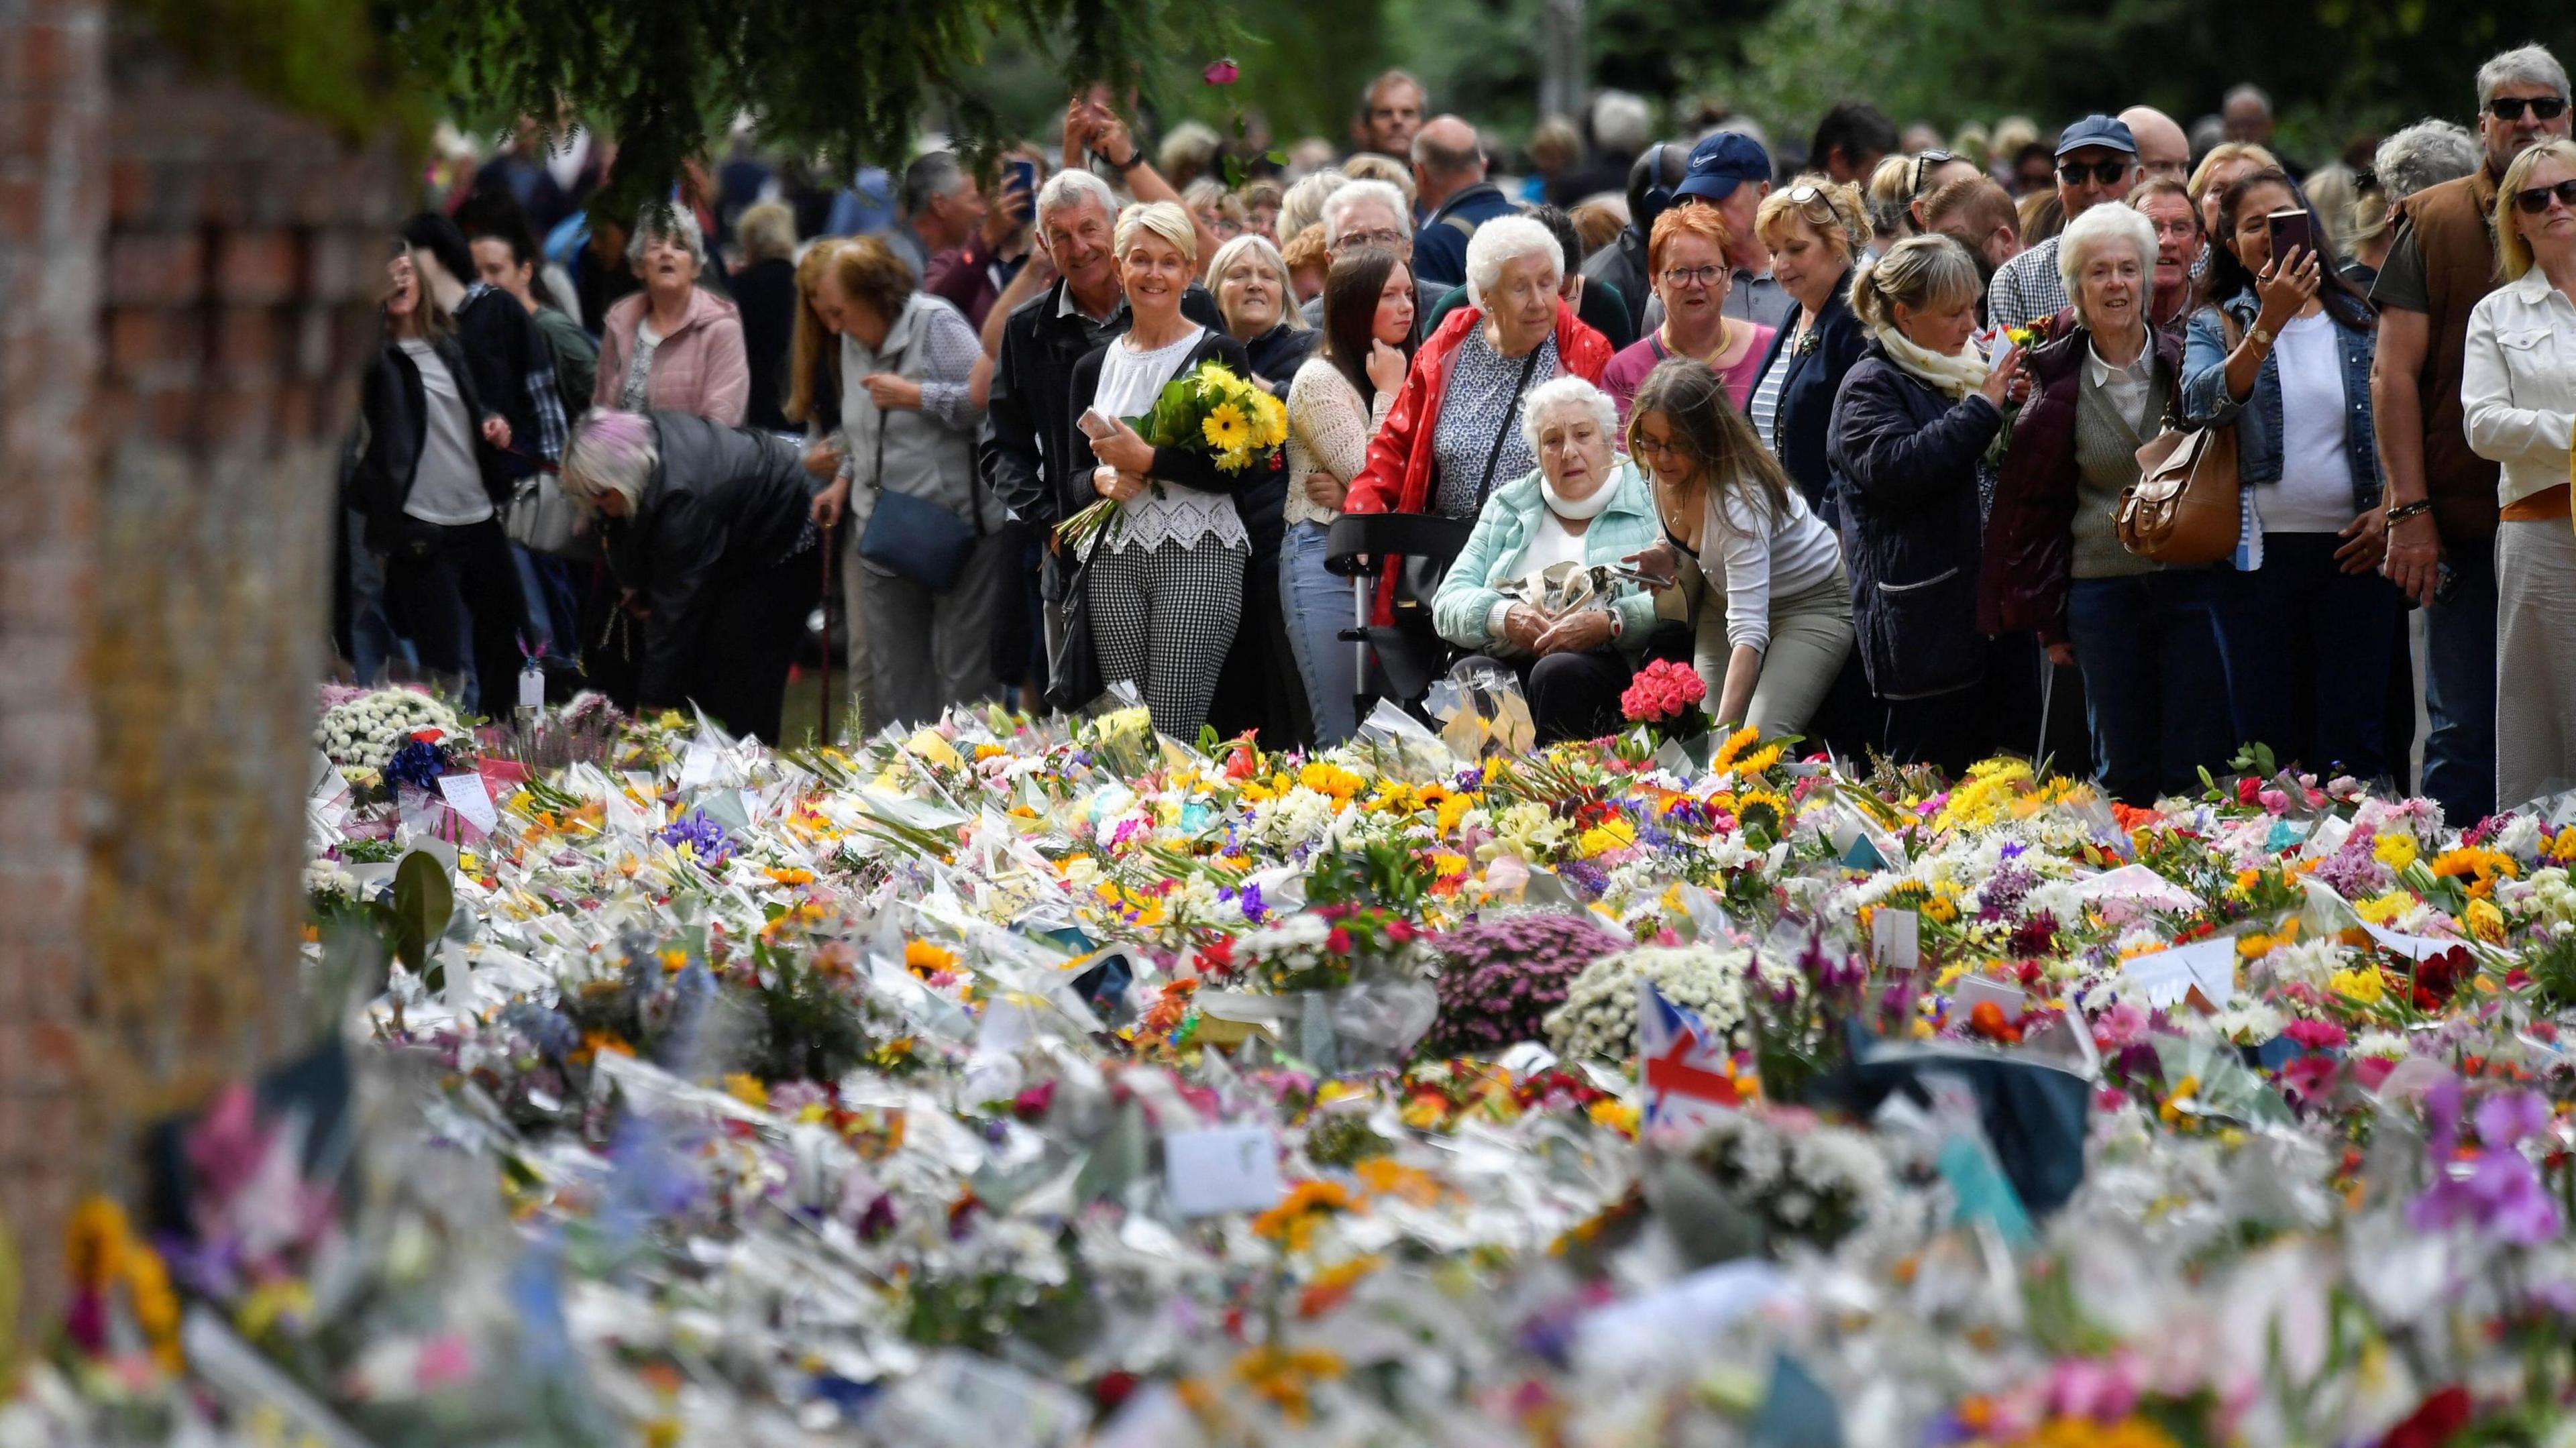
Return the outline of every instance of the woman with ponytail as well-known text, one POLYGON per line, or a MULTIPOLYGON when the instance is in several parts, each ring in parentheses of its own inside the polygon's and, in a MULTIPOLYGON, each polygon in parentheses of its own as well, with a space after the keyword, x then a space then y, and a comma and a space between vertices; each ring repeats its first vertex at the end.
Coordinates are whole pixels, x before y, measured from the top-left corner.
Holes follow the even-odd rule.
POLYGON ((1996 743, 1978 684, 1986 677, 1988 648, 1976 617, 1984 501, 1992 487, 1984 459, 2000 430, 2015 359, 2009 351, 1991 362, 1974 346, 1981 275, 1967 249, 1945 235, 1908 238, 1854 271, 1848 305, 1871 339, 1838 393, 1828 438, 1860 660, 1885 717, 1878 748, 1900 762, 1928 762, 1961 772, 1996 743))

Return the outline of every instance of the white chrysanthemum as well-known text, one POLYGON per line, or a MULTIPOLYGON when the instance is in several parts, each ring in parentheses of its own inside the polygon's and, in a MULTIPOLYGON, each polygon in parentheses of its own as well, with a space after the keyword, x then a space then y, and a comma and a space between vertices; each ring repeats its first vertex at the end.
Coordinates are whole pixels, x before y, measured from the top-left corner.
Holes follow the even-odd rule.
POLYGON ((2261 960, 2260 968, 2281 983, 2297 983, 2323 988, 2335 972, 2344 968, 2351 952, 2331 938, 2309 938, 2275 948, 2261 960))
POLYGON ((2267 1004, 2251 1002, 2220 1011, 2208 1018, 2208 1025, 2220 1038, 2237 1045, 2258 1045, 2280 1035, 2288 1020, 2282 1012, 2267 1004))
POLYGON ((2411 1048, 2404 1035, 2384 1030, 2371 1030, 2363 1033, 2353 1041, 2349 1049, 2352 1056, 2359 1057, 2371 1057, 2392 1060, 2401 1060, 2411 1054, 2411 1048))
POLYGON ((1636 980, 1649 978, 1672 1003, 1694 1012, 1713 1030, 1744 1044, 1749 989, 1794 988, 1801 979, 1791 967, 1758 965, 1749 951, 1691 947, 1641 947, 1608 955, 1588 966, 1569 986, 1566 1000, 1545 1022, 1554 1049, 1568 1059, 1625 1059, 1636 1052, 1636 980))
POLYGON ((2545 841, 2545 833, 2538 818, 2531 815, 2515 815, 2495 835, 2490 842, 2492 847, 2526 863, 2536 859, 2545 841))

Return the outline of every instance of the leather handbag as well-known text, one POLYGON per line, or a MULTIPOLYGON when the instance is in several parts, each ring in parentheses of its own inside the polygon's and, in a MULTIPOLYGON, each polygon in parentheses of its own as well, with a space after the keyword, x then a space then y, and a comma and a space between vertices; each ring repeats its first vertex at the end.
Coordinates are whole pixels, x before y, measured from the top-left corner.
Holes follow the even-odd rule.
POLYGON ((1060 607, 1059 626, 1048 654, 1048 672, 1044 698, 1053 709, 1069 713, 1080 709, 1099 697, 1107 688, 1098 661, 1088 598, 1088 560, 1075 561, 1066 573, 1064 592, 1060 605, 1043 603, 1041 607, 1060 607))
MULTIPOLYGON (((2206 564, 2230 557, 2237 545, 2241 529, 2242 487, 2236 429, 2232 423, 2182 428, 2169 411, 2164 429, 2136 452, 2141 477, 2122 492, 2114 524, 2121 544, 2132 553, 2169 566, 2206 564)), ((2234 323, 2222 313, 2222 326, 2232 352, 2236 344, 2234 323)))
POLYGON ((975 483, 970 479, 968 488, 976 516, 972 525, 949 510, 926 500, 884 489, 882 479, 886 416, 880 411, 872 487, 877 499, 856 548, 861 559, 874 567, 905 578, 936 595, 949 592, 985 530, 975 483))
POLYGON ((504 531, 511 542, 536 553, 585 559, 596 555, 596 539, 579 528, 580 512, 563 491, 559 476, 551 470, 541 470, 521 480, 503 510, 504 531))

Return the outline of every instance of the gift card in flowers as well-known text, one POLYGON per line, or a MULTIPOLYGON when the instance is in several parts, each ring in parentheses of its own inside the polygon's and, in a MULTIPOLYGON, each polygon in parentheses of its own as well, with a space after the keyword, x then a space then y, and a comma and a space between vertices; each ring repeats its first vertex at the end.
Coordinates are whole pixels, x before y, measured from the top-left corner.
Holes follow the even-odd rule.
POLYGON ((475 834, 489 834, 498 824, 497 812, 484 781, 480 774, 446 774, 439 779, 440 791, 449 807, 471 825, 475 834))
POLYGON ((1919 917, 1916 912, 1882 907, 1872 912, 1870 929, 1872 956, 1883 970, 1899 972, 1912 971, 1919 962, 1919 917))
POLYGON ((1203 1216, 1235 1211, 1263 1211, 1277 1204, 1285 1189, 1278 1169, 1279 1147, 1274 1129, 1266 1126, 1226 1126, 1176 1132, 1163 1138, 1166 1187, 1173 1209, 1182 1216, 1203 1216))
POLYGON ((2237 942, 2232 938, 2216 938, 2132 958, 2121 968, 2120 985, 2124 992, 2136 992, 2151 1008, 2168 1009, 2184 1003, 2197 990, 2208 1008, 2220 1007, 2236 997, 2237 942))

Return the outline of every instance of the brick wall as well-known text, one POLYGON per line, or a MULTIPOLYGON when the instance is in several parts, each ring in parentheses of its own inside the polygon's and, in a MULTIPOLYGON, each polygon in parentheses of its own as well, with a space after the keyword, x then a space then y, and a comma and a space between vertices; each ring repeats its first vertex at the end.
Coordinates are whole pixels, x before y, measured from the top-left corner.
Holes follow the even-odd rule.
MULTIPOLYGON (((85 791, 93 749, 85 629, 96 597, 98 511, 94 488, 98 435, 88 402, 99 350, 96 314, 107 207, 103 0, 0 0, 0 1213, 30 1269, 59 1259, 57 1224, 79 1180, 74 1033, 81 992, 85 791)), ((27 1318, 49 1311, 57 1287, 42 1270, 29 1270, 27 1318)))
POLYGON ((105 0, 0 0, 0 817, 0 1207, 29 1269, 32 1317, 50 1309, 60 1210, 79 1188, 130 1189, 133 1129, 298 1046, 298 897, 312 688, 324 664, 338 454, 374 335, 371 301, 403 192, 391 146, 354 147, 229 85, 189 75, 149 36, 107 21, 105 0))

